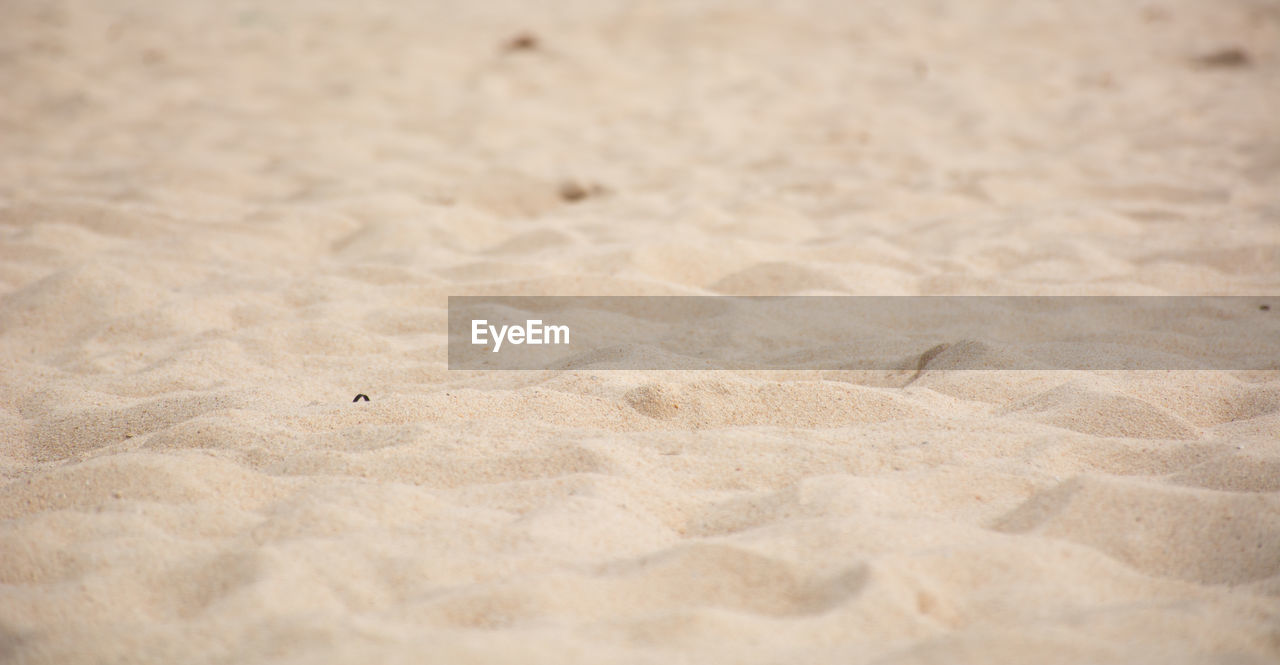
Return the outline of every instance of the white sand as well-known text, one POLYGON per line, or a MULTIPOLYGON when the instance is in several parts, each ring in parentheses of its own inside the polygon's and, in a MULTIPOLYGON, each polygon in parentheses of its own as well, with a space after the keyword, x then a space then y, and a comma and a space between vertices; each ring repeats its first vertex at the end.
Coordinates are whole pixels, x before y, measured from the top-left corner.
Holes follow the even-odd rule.
POLYGON ((25 663, 478 662, 543 663, 1266 663, 1280 661, 1280 376, 1275 372, 926 372, 908 386, 857 373, 608 372, 448 373, 445 363, 445 296, 470 294, 1280 294, 1280 5, 1265 0, 865 2, 312 2, 5 0, 0 14, 0 661, 25 663), (1194 60, 1233 47, 1247 55, 1242 67, 1194 60), (504 54, 502 44, 526 30, 537 48, 504 54), (587 196, 571 203, 560 194, 568 181, 587 196))

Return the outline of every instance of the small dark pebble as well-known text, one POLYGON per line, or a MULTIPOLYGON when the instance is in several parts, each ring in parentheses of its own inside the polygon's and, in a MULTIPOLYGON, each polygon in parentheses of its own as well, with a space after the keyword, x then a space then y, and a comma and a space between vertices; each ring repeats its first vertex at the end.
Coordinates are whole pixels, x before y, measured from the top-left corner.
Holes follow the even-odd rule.
POLYGON ((1259 310, 1264 311, 1270 311, 1270 306, 1266 304, 1264 304, 1259 306, 1259 310))
POLYGON ((528 32, 521 32, 512 37, 505 42, 503 48, 506 52, 529 51, 537 50, 540 44, 536 35, 528 32))
POLYGON ((560 198, 565 201, 571 203, 576 203, 589 197, 596 196, 603 194, 605 190, 602 186, 595 184, 584 185, 574 181, 568 181, 561 184, 558 191, 560 198))
POLYGON ((357 394, 353 400, 353 402, 358 402, 362 400, 366 402, 370 400, 368 396, 364 394, 357 394))
POLYGON ((1250 66, 1252 60, 1247 51, 1234 47, 1230 47, 1195 57, 1195 62, 1203 67, 1220 68, 1233 68, 1250 66))

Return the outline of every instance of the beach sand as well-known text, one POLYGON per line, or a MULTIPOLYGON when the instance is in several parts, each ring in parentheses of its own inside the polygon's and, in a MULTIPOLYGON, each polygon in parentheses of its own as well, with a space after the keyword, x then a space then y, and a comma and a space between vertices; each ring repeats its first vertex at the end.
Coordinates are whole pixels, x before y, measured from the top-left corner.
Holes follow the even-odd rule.
POLYGON ((1280 661, 1280 371, 931 371, 895 384, 861 372, 608 371, 448 372, 445 299, 451 295, 631 295, 1280 294, 1280 5, 1269 0, 793 2, 317 2, 4 0, 0 45, 0 661, 18 663, 1272 663, 1280 661))

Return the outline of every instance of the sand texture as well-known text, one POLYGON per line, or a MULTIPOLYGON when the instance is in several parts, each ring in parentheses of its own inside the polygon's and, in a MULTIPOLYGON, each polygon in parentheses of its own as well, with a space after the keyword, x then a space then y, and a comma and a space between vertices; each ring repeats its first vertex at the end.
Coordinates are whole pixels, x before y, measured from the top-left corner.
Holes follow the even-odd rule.
POLYGON ((1280 4, 1271 0, 621 2, 0 0, 0 663, 1280 663, 1280 371, 972 371, 965 346, 920 373, 669 371, 448 372, 445 299, 450 295, 978 294, 1280 295, 1280 4))

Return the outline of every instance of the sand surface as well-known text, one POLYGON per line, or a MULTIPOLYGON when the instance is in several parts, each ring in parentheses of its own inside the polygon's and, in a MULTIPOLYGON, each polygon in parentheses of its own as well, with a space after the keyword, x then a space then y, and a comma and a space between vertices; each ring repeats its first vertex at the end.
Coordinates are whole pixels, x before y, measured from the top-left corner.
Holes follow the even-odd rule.
POLYGON ((1280 661, 1280 372, 925 371, 909 380, 854 372, 453 372, 445 367, 446 296, 472 294, 1280 294, 1280 5, 1273 1, 520 2, 0 0, 0 661, 20 663, 1272 663, 1280 661))

